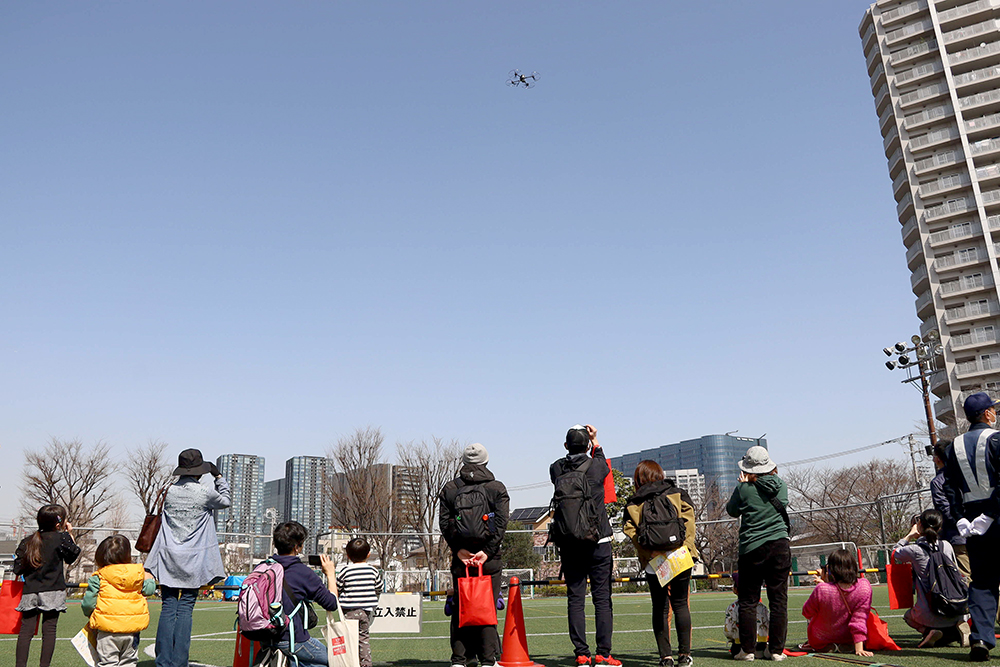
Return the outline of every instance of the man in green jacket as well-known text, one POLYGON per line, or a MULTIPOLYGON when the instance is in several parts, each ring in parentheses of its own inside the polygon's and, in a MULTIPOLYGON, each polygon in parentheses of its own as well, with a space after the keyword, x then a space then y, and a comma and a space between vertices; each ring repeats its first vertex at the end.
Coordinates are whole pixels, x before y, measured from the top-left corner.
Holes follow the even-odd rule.
POLYGON ((777 468, 764 447, 752 446, 738 464, 741 470, 738 483, 726 507, 731 516, 740 518, 739 539, 739 625, 741 650, 735 656, 735 660, 753 660, 756 640, 756 609, 760 599, 761 584, 766 585, 770 616, 770 629, 768 647, 763 658, 778 661, 785 659, 784 650, 787 631, 787 590, 791 564, 789 533, 786 509, 788 501, 786 484, 777 476, 777 468))

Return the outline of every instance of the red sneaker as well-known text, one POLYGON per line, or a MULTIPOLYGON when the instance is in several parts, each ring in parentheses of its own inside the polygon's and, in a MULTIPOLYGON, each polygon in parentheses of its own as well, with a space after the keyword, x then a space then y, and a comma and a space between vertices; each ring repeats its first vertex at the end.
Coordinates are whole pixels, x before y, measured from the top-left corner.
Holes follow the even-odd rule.
POLYGON ((577 655, 576 658, 576 665, 591 665, 591 658, 588 656, 577 655))
POLYGON ((602 664, 611 666, 612 667, 619 667, 623 664, 618 660, 609 655, 610 656, 602 656, 598 655, 595 659, 595 664, 600 665, 602 664))

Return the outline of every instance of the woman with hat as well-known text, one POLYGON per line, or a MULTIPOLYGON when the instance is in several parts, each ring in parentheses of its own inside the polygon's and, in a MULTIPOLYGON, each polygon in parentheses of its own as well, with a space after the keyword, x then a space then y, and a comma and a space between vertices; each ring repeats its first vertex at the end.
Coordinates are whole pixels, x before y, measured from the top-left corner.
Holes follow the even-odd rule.
POLYGON ((145 562, 145 567, 160 584, 162 603, 157 630, 155 647, 157 667, 187 667, 188 663, 194 605, 199 588, 222 580, 225 576, 214 520, 214 510, 227 508, 231 506, 230 487, 214 464, 205 462, 199 449, 187 449, 178 456, 178 466, 172 473, 180 478, 167 489, 163 507, 161 528, 145 562), (214 485, 202 484, 201 477, 210 472, 214 478, 214 485))
POLYGON ((766 585, 770 618, 768 646, 763 657, 777 661, 783 660, 787 628, 787 591, 791 562, 787 510, 787 486, 777 475, 777 467, 770 458, 767 449, 761 446, 754 446, 749 448, 739 463, 740 473, 737 486, 725 508, 731 516, 740 518, 738 567, 740 582, 738 593, 739 609, 740 651, 733 657, 737 660, 753 660, 756 640, 756 609, 759 602, 761 585, 766 585))

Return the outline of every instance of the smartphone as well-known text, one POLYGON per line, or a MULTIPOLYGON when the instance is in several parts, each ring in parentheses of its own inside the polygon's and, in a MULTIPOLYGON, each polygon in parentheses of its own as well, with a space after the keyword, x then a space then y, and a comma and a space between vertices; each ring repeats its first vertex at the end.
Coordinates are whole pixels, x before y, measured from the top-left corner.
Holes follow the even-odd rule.
POLYGON ((308 555, 308 564, 311 566, 320 567, 322 564, 320 555, 314 554, 308 555))

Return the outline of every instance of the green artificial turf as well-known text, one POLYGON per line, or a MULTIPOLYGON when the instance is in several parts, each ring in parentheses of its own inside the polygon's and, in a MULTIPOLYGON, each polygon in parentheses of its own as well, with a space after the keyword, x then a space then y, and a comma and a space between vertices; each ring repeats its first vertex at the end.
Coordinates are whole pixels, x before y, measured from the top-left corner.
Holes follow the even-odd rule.
MULTIPOLYGON (((373 656, 377 665, 449 665, 448 619, 443 615, 443 602, 424 603, 423 627, 420 635, 374 635, 372 639, 373 656)), ((569 667, 575 664, 567 631, 565 598, 541 598, 523 601, 529 651, 533 660, 549 667, 569 667)), ((640 593, 614 596, 615 627, 613 655, 622 660, 625 666, 656 667, 655 643, 650 629, 650 604, 648 595, 640 593)), ((235 613, 235 603, 204 601, 195 606, 191 662, 220 666, 232 664, 235 634, 232 630, 235 613)), ((885 585, 875 587, 875 605, 881 616, 888 621, 890 633, 903 651, 877 653, 872 663, 911 667, 967 661, 967 650, 955 646, 927 650, 915 648, 920 636, 903 623, 902 611, 889 611, 885 585)), ((701 593, 690 596, 694 630, 692 641, 695 664, 714 667, 732 664, 722 632, 724 610, 734 599, 732 593, 701 593)), ((71 601, 69 611, 61 617, 53 667, 76 667, 85 664, 68 641, 83 625, 85 620, 78 603, 71 601)), ((789 647, 804 641, 806 627, 799 611, 811 589, 790 589, 789 647)), ((153 643, 159 602, 150 600, 151 627, 143 633, 140 652, 153 643)), ((13 665, 14 637, 0 637, 0 666, 13 665)), ((835 663, 811 657, 788 659, 802 667, 834 667, 835 663)), ((29 667, 37 666, 40 638, 33 642, 29 667)), ((139 663, 140 667, 153 667, 153 661, 143 652, 139 663)), ((588 621, 588 629, 593 632, 593 623, 588 621)))

